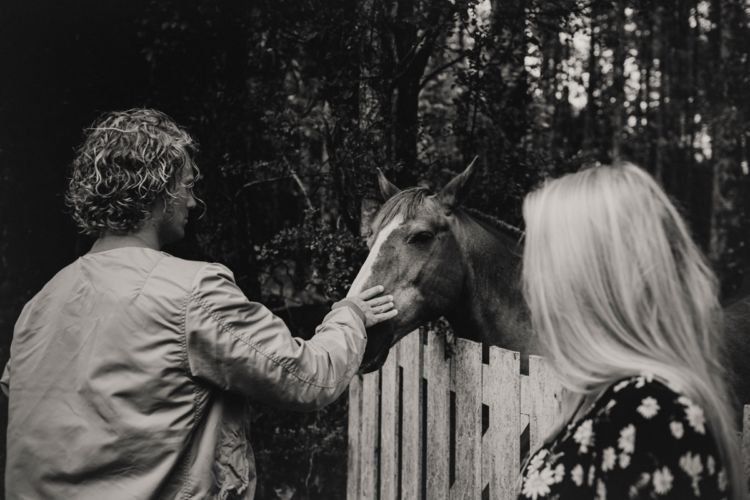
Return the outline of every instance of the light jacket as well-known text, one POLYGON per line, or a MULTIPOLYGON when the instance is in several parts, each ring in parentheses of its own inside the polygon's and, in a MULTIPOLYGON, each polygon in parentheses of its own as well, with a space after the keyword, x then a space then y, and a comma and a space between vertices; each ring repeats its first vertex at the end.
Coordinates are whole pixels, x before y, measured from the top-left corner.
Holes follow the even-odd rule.
POLYGON ((344 390, 360 364, 366 341, 362 312, 348 301, 330 312, 309 342, 293 338, 283 322, 262 305, 248 300, 234 282, 231 272, 222 265, 178 259, 160 251, 133 247, 88 254, 61 270, 25 307, 15 327, 10 356, 2 382, 10 401, 5 485, 7 499, 52 498, 109 500, 159 498, 253 498, 255 486, 254 460, 247 434, 247 400, 300 410, 315 410, 335 400, 344 390))

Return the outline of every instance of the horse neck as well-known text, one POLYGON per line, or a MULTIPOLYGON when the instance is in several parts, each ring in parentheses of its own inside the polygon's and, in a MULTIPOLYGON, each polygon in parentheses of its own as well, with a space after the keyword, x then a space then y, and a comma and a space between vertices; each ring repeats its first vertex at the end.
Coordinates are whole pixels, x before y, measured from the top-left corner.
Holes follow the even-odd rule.
POLYGON ((526 308, 520 289, 519 275, 521 260, 517 242, 500 231, 476 220, 467 214, 461 214, 460 221, 457 237, 466 267, 466 279, 462 295, 463 299, 456 309, 448 318, 459 336, 517 351, 527 354, 529 348, 530 329, 526 308))

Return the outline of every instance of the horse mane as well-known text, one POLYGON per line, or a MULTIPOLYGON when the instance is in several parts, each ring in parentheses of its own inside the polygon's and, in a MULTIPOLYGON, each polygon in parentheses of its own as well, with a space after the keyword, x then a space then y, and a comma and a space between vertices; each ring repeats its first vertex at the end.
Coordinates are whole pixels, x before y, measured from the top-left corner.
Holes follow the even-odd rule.
POLYGON ((498 231, 515 238, 520 238, 524 236, 524 231, 510 224, 505 222, 494 216, 488 214, 477 209, 466 207, 462 207, 462 210, 478 221, 482 222, 497 230, 498 231))

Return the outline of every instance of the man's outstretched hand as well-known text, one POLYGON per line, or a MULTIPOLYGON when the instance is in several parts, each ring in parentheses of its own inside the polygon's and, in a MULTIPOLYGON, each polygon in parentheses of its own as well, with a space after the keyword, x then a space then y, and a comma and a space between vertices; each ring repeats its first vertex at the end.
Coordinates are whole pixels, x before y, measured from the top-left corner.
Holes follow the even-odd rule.
POLYGON ((394 317, 399 313, 395 308, 392 295, 382 295, 384 291, 384 286, 378 285, 351 296, 347 297, 347 299, 357 305, 364 314, 365 318, 365 327, 370 327, 394 317))

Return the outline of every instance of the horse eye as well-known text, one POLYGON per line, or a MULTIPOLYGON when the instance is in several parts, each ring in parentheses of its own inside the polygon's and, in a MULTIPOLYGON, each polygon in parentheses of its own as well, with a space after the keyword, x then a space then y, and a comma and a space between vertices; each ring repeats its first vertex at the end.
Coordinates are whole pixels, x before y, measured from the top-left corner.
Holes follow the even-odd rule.
POLYGON ((434 234, 429 231, 419 231, 409 237, 409 243, 425 243, 430 241, 434 238, 434 234))

